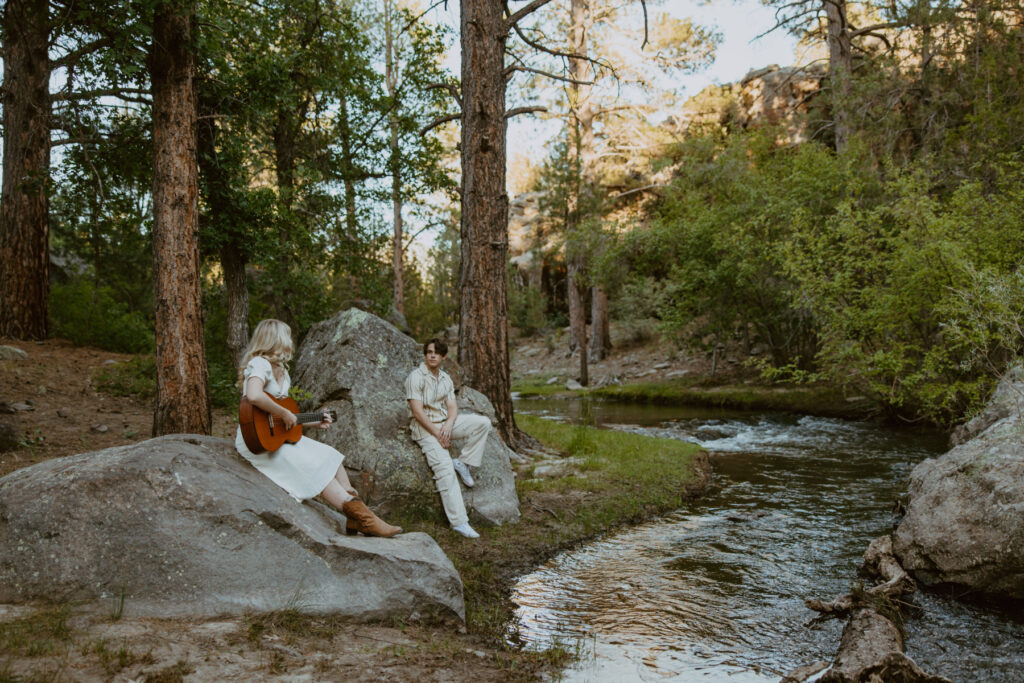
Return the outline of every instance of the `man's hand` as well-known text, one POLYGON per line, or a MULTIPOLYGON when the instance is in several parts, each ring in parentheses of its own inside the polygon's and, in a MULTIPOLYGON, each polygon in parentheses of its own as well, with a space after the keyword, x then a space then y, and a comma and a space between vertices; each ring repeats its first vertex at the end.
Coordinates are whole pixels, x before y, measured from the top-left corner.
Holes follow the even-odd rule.
POLYGON ((445 448, 450 448, 451 444, 451 436, 453 428, 453 421, 446 421, 441 426, 438 438, 439 443, 445 448))

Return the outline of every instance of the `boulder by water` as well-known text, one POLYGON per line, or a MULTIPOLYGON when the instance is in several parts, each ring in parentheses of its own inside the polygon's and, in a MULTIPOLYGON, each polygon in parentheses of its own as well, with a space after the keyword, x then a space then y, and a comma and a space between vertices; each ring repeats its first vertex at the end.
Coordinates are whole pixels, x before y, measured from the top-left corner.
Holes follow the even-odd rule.
MULTIPOLYGON (((387 322, 360 309, 348 309, 310 328, 296 356, 293 384, 312 394, 309 404, 337 409, 338 423, 328 431, 314 435, 346 455, 345 464, 364 499, 386 511, 407 508, 431 509, 443 514, 431 471, 422 453, 408 432, 409 416, 404 387, 406 376, 423 361, 421 346, 387 322)), ((518 521, 519 510, 509 452, 494 430, 488 439, 481 467, 474 474, 476 487, 462 491, 471 519, 488 524, 500 524, 518 521)), ((494 420, 494 409, 486 397, 469 387, 459 386, 457 365, 445 365, 456 384, 459 410, 483 414, 494 420)))
POLYGON ((291 608, 310 613, 335 613, 363 620, 389 617, 465 619, 461 580, 449 559, 427 534, 409 533, 390 539, 344 536, 344 517, 319 503, 299 504, 239 456, 229 440, 197 436, 173 435, 100 451, 51 460, 13 472, 0 480, 0 604, 32 600, 79 601, 113 610, 122 599, 125 615, 199 617, 291 608))
POLYGON ((913 470, 908 491, 909 499, 906 515, 894 534, 894 552, 904 567, 925 584, 958 584, 981 592, 1024 598, 1024 423, 1024 373, 1017 367, 1003 379, 985 411, 959 431, 961 443, 941 457, 924 461, 913 470))

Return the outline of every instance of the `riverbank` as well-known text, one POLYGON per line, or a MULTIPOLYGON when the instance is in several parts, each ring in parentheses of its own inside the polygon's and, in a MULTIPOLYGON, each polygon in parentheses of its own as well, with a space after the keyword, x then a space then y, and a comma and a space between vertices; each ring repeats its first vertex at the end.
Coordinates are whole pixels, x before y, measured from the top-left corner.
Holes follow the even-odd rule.
MULTIPOLYGON (((543 442, 549 451, 534 453, 516 468, 522 516, 519 524, 480 529, 483 538, 472 542, 451 532, 438 516, 432 519, 397 519, 406 529, 430 532, 449 556, 463 577, 468 625, 460 633, 449 626, 411 623, 357 624, 290 611, 206 620, 140 619, 130 617, 130 605, 111 604, 108 615, 87 614, 71 601, 54 605, 0 605, 0 680, 155 681, 242 679, 277 680, 534 680, 564 665, 574 654, 558 647, 539 652, 515 648, 515 634, 509 632, 513 610, 508 594, 513 579, 563 550, 609 530, 664 514, 702 490, 710 480, 707 458, 692 444, 562 425, 522 415, 520 425, 543 442)), ((0 474, 48 459, 146 438, 151 414, 148 401, 131 395, 114 397, 100 390, 97 374, 128 357, 53 341, 24 345, 28 359, 0 362, 1 402, 31 407, 8 416, 23 437, 15 450, 0 454, 0 474)), ((233 426, 229 415, 215 415, 218 435, 233 426)))
POLYGON ((607 357, 588 366, 589 382, 588 387, 574 387, 573 382, 579 381, 579 357, 567 354, 564 330, 541 337, 518 338, 511 353, 512 391, 522 398, 540 397, 559 398, 587 397, 644 404, 690 406, 771 412, 777 411, 857 420, 877 416, 880 408, 867 397, 848 393, 828 384, 766 383, 755 368, 756 357, 742 354, 738 349, 726 350, 718 356, 682 351, 669 342, 655 338, 639 341, 613 325, 612 337, 615 344, 607 357))

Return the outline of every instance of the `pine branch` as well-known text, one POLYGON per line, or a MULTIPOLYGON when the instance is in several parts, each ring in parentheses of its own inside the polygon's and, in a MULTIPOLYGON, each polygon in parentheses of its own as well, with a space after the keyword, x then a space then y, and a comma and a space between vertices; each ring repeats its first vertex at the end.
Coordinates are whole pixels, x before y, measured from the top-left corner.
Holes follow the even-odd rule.
MULTIPOLYGON (((509 28, 515 25, 519 21, 546 4, 547 4, 552 0, 534 0, 513 14, 510 15, 506 23, 509 28)), ((509 14, 507 3, 506 4, 506 13, 509 14)))
POLYGON ((525 106, 511 109, 505 112, 504 118, 507 119, 521 114, 541 112, 546 112, 547 108, 543 106, 525 106))
POLYGON ((577 85, 593 85, 596 81, 585 81, 579 80, 538 69, 521 65, 511 65, 505 69, 505 74, 506 78, 516 71, 520 71, 533 73, 557 80, 563 81, 577 85))
POLYGON ((151 92, 149 89, 137 88, 112 88, 108 89, 100 89, 57 93, 49 95, 51 103, 70 101, 76 101, 108 96, 117 97, 126 101, 139 102, 147 104, 151 104, 151 100, 137 97, 130 97, 130 95, 145 95, 151 92))
POLYGON ((101 48, 110 46, 113 42, 111 37, 107 36, 86 44, 73 51, 69 52, 58 59, 52 60, 50 64, 52 69, 63 68, 74 64, 84 56, 101 48))
POLYGON ((461 119, 461 113, 457 114, 451 114, 438 117, 419 130, 419 135, 422 137, 435 128, 448 122, 449 122, 461 119))

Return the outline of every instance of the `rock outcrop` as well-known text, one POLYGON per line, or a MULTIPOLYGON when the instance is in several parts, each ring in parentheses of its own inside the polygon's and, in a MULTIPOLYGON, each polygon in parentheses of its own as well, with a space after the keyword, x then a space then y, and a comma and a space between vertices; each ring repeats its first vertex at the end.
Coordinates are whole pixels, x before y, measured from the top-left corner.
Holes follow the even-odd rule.
POLYGON ((982 592, 1024 598, 1024 423, 1024 372, 1018 367, 1003 379, 986 409, 959 432, 961 443, 941 457, 924 461, 913 470, 908 491, 909 502, 905 516, 894 533, 894 552, 904 567, 925 584, 956 584, 982 592))
MULTIPOLYGON (((386 321, 358 309, 348 309, 310 328, 296 356, 293 384, 311 394, 310 405, 330 407, 338 411, 338 423, 326 432, 312 435, 345 453, 345 465, 364 499, 386 511, 403 508, 429 509, 443 515, 431 472, 419 447, 411 439, 408 428, 409 416, 404 384, 407 374, 422 362, 421 346, 386 321)), ((518 521, 519 511, 508 449, 493 430, 488 439, 481 467, 474 474, 476 487, 462 490, 466 506, 475 521, 494 525, 518 521)), ((446 366, 456 383, 459 410, 483 414, 494 420, 493 406, 482 394, 459 384, 457 366, 446 366)))
POLYGON ((199 617, 291 608, 310 613, 336 613, 362 620, 392 617, 464 620, 461 579, 448 558, 427 534, 411 533, 388 539, 344 536, 344 517, 318 503, 298 503, 241 458, 229 440, 177 434, 116 448, 46 461, 0 478, 0 603, 34 600, 78 601, 112 610, 122 601, 125 615, 199 617))

